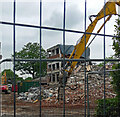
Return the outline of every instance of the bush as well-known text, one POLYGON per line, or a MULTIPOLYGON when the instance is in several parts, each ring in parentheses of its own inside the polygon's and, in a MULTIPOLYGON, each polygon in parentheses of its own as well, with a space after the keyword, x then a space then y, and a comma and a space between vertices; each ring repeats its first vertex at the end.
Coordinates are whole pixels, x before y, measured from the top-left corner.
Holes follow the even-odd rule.
MULTIPOLYGON (((104 117, 119 117, 119 111, 120 111, 118 107, 118 99, 117 98, 113 98, 111 99, 107 99, 105 100, 106 106, 105 112, 106 116, 104 117)), ((103 117, 104 115, 104 107, 103 109, 104 105, 104 99, 99 99, 101 100, 97 100, 96 116, 99 117, 103 117)))

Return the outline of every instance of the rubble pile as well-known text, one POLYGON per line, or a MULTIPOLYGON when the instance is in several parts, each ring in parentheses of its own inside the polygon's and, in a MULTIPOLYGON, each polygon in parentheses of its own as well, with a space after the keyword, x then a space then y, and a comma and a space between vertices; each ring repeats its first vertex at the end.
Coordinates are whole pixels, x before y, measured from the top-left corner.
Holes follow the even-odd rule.
MULTIPOLYGON (((66 104, 77 105, 83 105, 84 107, 85 93, 85 85, 84 72, 81 72, 73 74, 73 76, 69 78, 68 79, 65 89, 65 100, 66 104)), ((104 97, 104 76, 102 75, 95 74, 91 74, 88 76, 89 98, 90 106, 95 106, 95 101, 99 99, 103 99, 104 97)), ((58 93, 58 89, 57 84, 54 88, 50 86, 42 87, 41 91, 42 99, 42 103, 46 104, 48 106, 53 104, 55 105, 60 102, 57 101, 58 93)), ((34 102, 37 100, 39 100, 40 90, 39 92, 39 87, 32 87, 27 91, 29 92, 21 93, 19 94, 18 99, 23 100, 34 102)), ((105 92, 106 98, 114 98, 116 96, 113 90, 113 88, 111 84, 112 79, 111 77, 107 75, 105 79, 105 92)), ((86 100, 87 98, 87 83, 86 85, 86 100)), ((94 68, 97 69, 99 68, 94 68)))
POLYGON ((32 87, 28 90, 29 91, 24 93, 22 92, 20 93, 18 98, 19 100, 23 100, 32 101, 33 100, 34 102, 37 98, 38 99, 40 93, 39 88, 40 87, 32 87))
MULTIPOLYGON (((84 72, 80 72, 82 73, 77 73, 74 75, 73 75, 72 79, 69 79, 68 84, 69 86, 73 87, 72 85, 74 84, 75 86, 75 81, 78 87, 77 89, 73 90, 70 89, 66 91, 66 95, 70 96, 68 97, 70 98, 66 97, 67 101, 65 101, 73 104, 75 104, 81 102, 81 104, 84 104, 85 96, 85 85, 84 72)), ((95 74, 89 74, 88 79, 89 99, 90 105, 94 106, 95 104, 95 100, 102 99, 104 98, 104 77, 103 75, 95 74)), ((114 98, 116 95, 113 90, 113 88, 111 84, 112 78, 108 75, 106 75, 105 82, 105 94, 106 98, 114 98)), ((87 94, 87 83, 86 85, 86 96, 87 94)), ((96 69, 98 69, 97 67, 96 69)), ((87 99, 87 96, 86 97, 87 99)))
MULTIPOLYGON (((40 92, 39 87, 31 87, 31 88, 27 90, 29 91, 24 93, 24 92, 19 93, 18 99, 20 100, 24 100, 28 101, 33 102, 37 100, 39 100, 40 92)), ((45 89, 42 87, 41 91, 41 95, 43 100, 48 100, 49 97, 49 99, 54 96, 57 97, 57 89, 55 90, 51 89, 53 88, 45 89)))

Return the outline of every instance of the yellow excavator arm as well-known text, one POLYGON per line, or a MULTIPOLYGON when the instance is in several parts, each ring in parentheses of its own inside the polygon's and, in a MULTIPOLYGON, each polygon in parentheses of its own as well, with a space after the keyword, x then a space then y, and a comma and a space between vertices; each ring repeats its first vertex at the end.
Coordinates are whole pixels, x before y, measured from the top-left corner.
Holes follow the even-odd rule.
MULTIPOLYGON (((86 33, 92 33, 97 23, 100 19, 104 18, 104 16, 108 18, 106 20, 97 32, 98 34, 102 28, 105 24, 111 17, 113 15, 117 15, 116 10, 116 4, 120 6, 120 1, 117 2, 116 0, 116 2, 111 0, 109 0, 105 5, 96 16, 94 20, 95 21, 92 21, 90 25, 88 27, 86 31, 86 33)), ((90 38, 91 34, 83 34, 83 35, 80 40, 79 40, 74 48, 73 52, 72 53, 69 58, 69 59, 73 58, 74 59, 79 59, 85 50, 85 38, 86 40, 86 44, 87 44, 90 38)), ((77 63, 78 62, 72 62, 70 67, 67 71, 67 68, 66 70, 68 73, 70 75, 77 63)))

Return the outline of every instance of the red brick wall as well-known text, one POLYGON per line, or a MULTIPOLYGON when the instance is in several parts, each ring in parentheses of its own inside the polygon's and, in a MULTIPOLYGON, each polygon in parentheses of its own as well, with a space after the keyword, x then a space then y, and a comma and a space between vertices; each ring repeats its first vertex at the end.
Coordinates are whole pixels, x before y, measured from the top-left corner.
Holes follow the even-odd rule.
POLYGON ((53 56, 48 57, 48 59, 57 58, 61 56, 58 54, 53 56))

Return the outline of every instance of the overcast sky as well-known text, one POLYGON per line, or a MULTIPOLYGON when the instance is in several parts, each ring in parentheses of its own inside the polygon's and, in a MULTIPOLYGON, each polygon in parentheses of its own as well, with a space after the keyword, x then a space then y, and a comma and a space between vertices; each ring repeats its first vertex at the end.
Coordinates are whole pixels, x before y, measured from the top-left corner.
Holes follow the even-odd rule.
MULTIPOLYGON (((53 27, 62 28, 63 26, 63 0, 43 0, 42 9, 42 26, 49 26, 53 27)), ((85 12, 84 8, 85 5, 84 0, 67 0, 66 9, 66 29, 71 29, 83 31, 85 30, 84 25, 85 24, 84 17, 85 12)), ((23 0, 17 0, 20 1, 16 3, 16 22, 19 23, 24 23, 28 24, 39 25, 39 4, 38 0, 29 0, 25 0, 22 2, 23 0)), ((16 51, 20 51, 22 47, 29 42, 39 42, 39 30, 34 28, 20 27, 16 27, 16 51)), ((11 26, 0 24, 0 40, 2 44, 2 52, 3 58, 10 58, 13 51, 13 30, 12 26, 11 26)), ((52 46, 56 45, 57 44, 62 44, 63 40, 62 32, 58 31, 42 30, 42 45, 45 50, 52 46)), ((5 1, 1 0, 0 1, 0 21, 6 21, 13 22, 13 5, 12 0, 5 1)), ((89 18, 90 15, 95 15, 102 9, 104 4, 104 0, 87 0, 87 27, 90 23, 89 18)), ((97 36, 93 42, 90 47, 91 52, 90 55, 91 58, 103 58, 103 37, 99 36, 97 36)), ((66 44, 70 44, 75 45, 77 41, 82 35, 83 34, 70 33, 66 33, 66 44)), ((115 19, 117 19, 117 16, 113 16, 110 21, 106 24, 106 34, 110 34, 113 35, 114 33, 114 29, 115 19)), ((112 49, 112 39, 107 37, 106 38, 106 57, 108 57, 114 54, 113 50, 112 49)), ((97 31, 102 24, 103 20, 101 20, 96 27, 94 31, 95 32, 97 31)), ((99 33, 103 33, 103 29, 102 31, 99 33)), ((89 39, 92 39, 93 35, 92 37, 89 39)))

